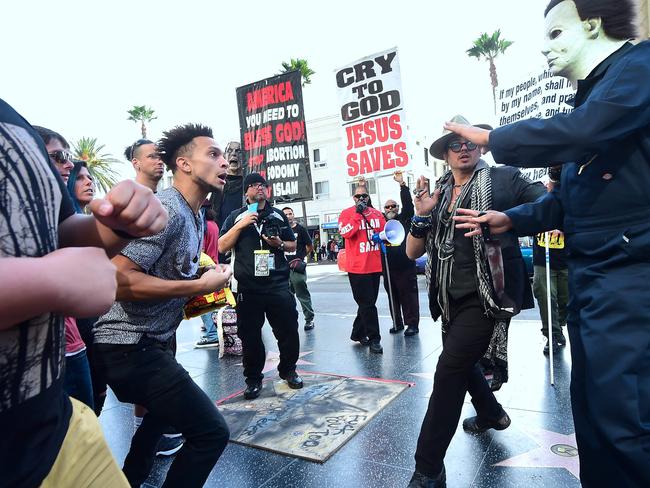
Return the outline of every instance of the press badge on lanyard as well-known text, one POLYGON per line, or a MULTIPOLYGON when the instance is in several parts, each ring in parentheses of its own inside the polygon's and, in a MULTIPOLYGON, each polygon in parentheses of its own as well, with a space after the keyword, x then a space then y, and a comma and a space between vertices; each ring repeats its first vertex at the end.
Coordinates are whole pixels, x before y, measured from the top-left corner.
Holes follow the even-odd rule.
POLYGON ((270 269, 272 269, 270 265, 273 257, 268 250, 254 250, 254 275, 257 277, 269 276, 270 269))
POLYGON ((254 275, 257 277, 269 276, 271 270, 275 270, 275 256, 268 250, 262 249, 261 231, 262 227, 261 225, 254 225, 260 235, 260 249, 254 251, 254 275))

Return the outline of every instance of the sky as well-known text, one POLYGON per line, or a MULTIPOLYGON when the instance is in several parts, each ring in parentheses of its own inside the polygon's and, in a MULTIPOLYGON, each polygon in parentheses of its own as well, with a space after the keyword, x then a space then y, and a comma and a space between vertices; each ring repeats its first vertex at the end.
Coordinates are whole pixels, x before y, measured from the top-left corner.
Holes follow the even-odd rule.
MULTIPOLYGON (((188 122, 201 122, 213 127, 216 140, 224 146, 229 140, 240 140, 235 88, 279 73, 281 62, 298 57, 307 59, 315 74, 303 91, 306 120, 337 114, 338 101, 334 76, 336 69, 365 56, 398 46, 407 124, 415 137, 434 139, 442 132, 442 123, 460 112, 473 123, 495 123, 487 62, 468 57, 465 52, 480 34, 500 29, 504 38, 515 42, 496 62, 501 86, 521 77, 522 73, 539 71, 545 64, 540 52, 543 38, 543 11, 549 0, 467 0, 439 1, 331 0, 327 2, 281 2, 250 0, 246 2, 116 0, 109 2, 62 0, 56 2, 23 0, 3 4, 0 34, 4 69, 0 79, 0 95, 33 124, 52 128, 72 141, 84 136, 97 138, 113 156, 124 159, 123 150, 140 136, 139 125, 127 120, 127 110, 134 105, 152 106, 159 118, 150 124, 148 138, 156 140, 165 129, 188 122)), ((134 176, 129 163, 118 169, 125 178, 134 176)))

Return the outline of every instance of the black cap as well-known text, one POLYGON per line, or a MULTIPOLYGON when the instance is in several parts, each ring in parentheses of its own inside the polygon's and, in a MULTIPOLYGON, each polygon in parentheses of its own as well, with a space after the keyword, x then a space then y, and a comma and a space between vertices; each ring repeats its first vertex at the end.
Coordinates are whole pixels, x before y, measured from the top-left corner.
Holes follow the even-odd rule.
POLYGON ((244 178, 243 187, 245 192, 250 186, 250 185, 260 183, 264 185, 264 186, 268 186, 267 181, 258 173, 250 173, 244 178))

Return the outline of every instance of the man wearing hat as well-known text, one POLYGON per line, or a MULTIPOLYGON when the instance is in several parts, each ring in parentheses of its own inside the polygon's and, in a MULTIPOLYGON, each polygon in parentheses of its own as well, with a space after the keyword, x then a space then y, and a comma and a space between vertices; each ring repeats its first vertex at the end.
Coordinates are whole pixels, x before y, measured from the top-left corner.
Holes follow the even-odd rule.
POLYGON ((233 288, 237 293, 238 334, 242 341, 244 373, 247 386, 243 396, 247 399, 257 398, 261 391, 266 354, 261 331, 266 317, 277 340, 280 356, 278 367, 280 377, 286 380, 289 387, 295 389, 302 388, 303 382, 295 369, 299 354, 298 318, 295 299, 289 288, 289 268, 284 252, 293 252, 296 248, 295 237, 285 214, 267 202, 268 184, 259 173, 250 173, 244 178, 243 185, 247 205, 232 212, 225 220, 219 242, 219 250, 224 253, 232 249, 232 263, 234 274, 233 288))
MULTIPOLYGON (((416 185, 415 212, 407 238, 406 253, 412 260, 427 252, 426 276, 429 292, 430 309, 434 320, 441 316, 443 348, 437 364, 433 390, 422 426, 415 455, 416 470, 408 487, 445 486, 444 456, 457 426, 466 392, 470 393, 477 415, 464 420, 463 427, 467 432, 480 433, 491 428, 502 430, 510 425, 510 419, 496 399, 476 363, 488 352, 497 360, 505 360, 507 331, 510 318, 521 310, 535 306, 516 234, 508 233, 499 236, 499 241, 492 240, 489 234, 467 239, 463 230, 456 228, 453 218, 458 207, 469 208, 482 212, 492 209, 507 209, 526 202, 534 201, 546 192, 542 183, 533 183, 514 168, 489 166, 481 157, 481 147, 447 130, 431 145, 430 152, 436 159, 444 159, 450 168, 437 183, 432 195, 425 177, 419 177, 416 185)), ((454 121, 469 124, 463 116, 455 116, 454 121)))

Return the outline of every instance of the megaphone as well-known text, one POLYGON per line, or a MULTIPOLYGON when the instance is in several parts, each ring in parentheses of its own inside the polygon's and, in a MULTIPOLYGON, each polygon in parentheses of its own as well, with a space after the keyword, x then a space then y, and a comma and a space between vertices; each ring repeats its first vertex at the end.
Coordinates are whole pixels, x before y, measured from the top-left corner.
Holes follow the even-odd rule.
POLYGON ((395 219, 393 219, 386 222, 384 230, 379 233, 379 237, 382 241, 386 241, 390 244, 394 246, 399 246, 403 241, 405 237, 405 232, 404 228, 400 222, 395 219))

